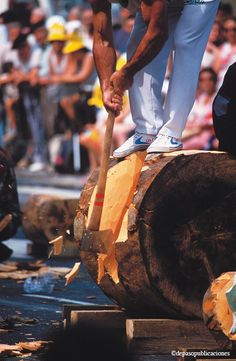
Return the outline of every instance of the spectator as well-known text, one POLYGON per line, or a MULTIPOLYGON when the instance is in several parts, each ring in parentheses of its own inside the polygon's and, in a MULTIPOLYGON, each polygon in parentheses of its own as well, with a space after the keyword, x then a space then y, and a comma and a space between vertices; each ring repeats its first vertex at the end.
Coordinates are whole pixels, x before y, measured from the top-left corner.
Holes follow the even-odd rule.
POLYGON ((52 17, 48 20, 48 24, 49 24, 47 41, 49 42, 50 46, 46 50, 43 55, 42 59, 42 63, 40 71, 40 82, 41 86, 44 86, 44 90, 45 94, 44 99, 44 109, 46 110, 45 127, 47 138, 48 139, 52 137, 54 133, 55 123, 55 119, 58 113, 58 106, 61 96, 61 84, 57 82, 52 82, 52 78, 58 75, 64 74, 66 68, 66 64, 67 60, 65 56, 62 51, 66 40, 66 35, 64 23, 64 19, 60 17, 52 17))
POLYGON ((91 90, 95 80, 94 63, 92 54, 85 46, 76 33, 71 35, 71 39, 67 42, 62 52, 67 55, 67 62, 64 74, 56 75, 51 79, 55 82, 62 83, 60 104, 65 112, 70 122, 70 129, 79 132, 85 123, 90 122, 91 113, 86 103, 91 94, 91 90), (83 113, 81 117, 81 114, 76 115, 75 104, 80 101, 80 109, 83 113), (86 119, 82 119, 83 116, 86 119))
POLYGON ((17 39, 21 32, 21 24, 18 22, 14 22, 7 25, 8 35, 8 40, 6 44, 1 44, 0 51, 0 71, 4 62, 12 61, 15 65, 17 61, 17 54, 16 50, 12 49, 13 42, 17 39))
POLYGON ((45 50, 45 49, 47 45, 47 31, 44 20, 41 21, 32 25, 31 28, 32 33, 34 37, 34 41, 33 44, 36 49, 37 47, 43 50, 45 50))
POLYGON ((222 24, 223 28, 223 32, 225 40, 225 43, 222 44, 220 48, 220 55, 214 67, 215 70, 218 74, 218 85, 220 86, 222 83, 225 74, 229 66, 235 62, 236 60, 236 18, 233 17, 225 19, 222 24))
POLYGON ((30 22, 31 26, 42 22, 45 22, 46 19, 46 15, 43 9, 39 7, 34 8, 31 12, 30 18, 30 22))
POLYGON ((92 50, 93 44, 93 14, 91 8, 85 7, 87 8, 84 8, 81 14, 81 21, 83 25, 84 30, 83 35, 83 41, 88 49, 91 50, 92 50))
POLYGON ((219 60, 220 55, 220 51, 218 45, 217 47, 218 38, 219 40, 220 29, 220 25, 219 23, 215 21, 212 28, 208 41, 201 65, 202 68, 212 67, 214 69, 215 66, 219 60))
POLYGON ((183 149, 200 149, 207 150, 211 149, 215 147, 214 142, 215 138, 214 136, 212 114, 212 106, 216 91, 217 78, 216 74, 212 68, 205 68, 200 71, 199 79, 198 94, 196 99, 192 110, 188 119, 183 135, 183 149))
POLYGON ((28 145, 26 157, 20 164, 26 166, 32 163, 29 168, 30 171, 37 171, 42 170, 45 166, 46 157, 44 143, 43 125, 40 108, 38 78, 38 73, 41 57, 41 53, 40 49, 33 50, 27 39, 27 35, 21 34, 15 41, 13 45, 13 49, 17 49, 18 57, 18 68, 19 72, 16 77, 16 80, 19 85, 26 113, 27 122, 31 133, 31 139, 28 145))
POLYGON ((7 117, 7 121, 10 121, 7 125, 7 131, 4 137, 4 142, 5 144, 15 138, 17 134, 17 123, 14 109, 14 105, 16 104, 19 99, 19 92, 18 88, 14 82, 14 76, 17 70, 12 62, 7 62, 3 64, 2 69, 3 73, 0 77, 0 84, 3 88, 3 97, 4 105, 7 117))
POLYGON ((231 4, 229 3, 223 3, 221 2, 218 8, 217 14, 216 17, 216 22, 217 20, 220 24, 221 23, 226 19, 233 16, 233 8, 231 4))
POLYGON ((68 23, 70 21, 81 20, 81 11, 79 6, 75 6, 71 8, 68 14, 67 19, 68 23))

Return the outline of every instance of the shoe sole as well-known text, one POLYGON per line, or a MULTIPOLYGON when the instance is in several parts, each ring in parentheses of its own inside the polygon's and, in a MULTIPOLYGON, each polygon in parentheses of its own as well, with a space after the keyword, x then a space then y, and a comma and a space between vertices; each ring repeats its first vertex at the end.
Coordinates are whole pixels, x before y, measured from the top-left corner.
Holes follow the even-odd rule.
POLYGON ((147 154, 156 153, 168 153, 173 152, 178 150, 182 150, 183 146, 181 144, 181 146, 174 148, 170 148, 160 147, 156 149, 153 149, 147 150, 147 154))
POLYGON ((150 146, 148 145, 144 146, 139 146, 134 149, 131 150, 131 149, 121 152, 118 153, 120 154, 116 154, 114 151, 113 153, 113 157, 116 158, 123 158, 131 154, 137 152, 135 151, 145 150, 150 146))

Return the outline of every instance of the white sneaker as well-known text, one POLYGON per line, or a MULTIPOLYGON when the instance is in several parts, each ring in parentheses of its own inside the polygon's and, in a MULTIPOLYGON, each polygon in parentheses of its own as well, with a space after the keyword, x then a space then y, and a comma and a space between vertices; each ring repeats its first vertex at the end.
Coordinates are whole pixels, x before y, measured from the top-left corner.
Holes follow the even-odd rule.
POLYGON ((45 169, 45 163, 37 161, 37 162, 32 163, 29 167, 28 170, 31 172, 37 172, 41 171, 45 169))
POLYGON ((183 144, 182 143, 179 139, 169 136, 161 134, 158 134, 157 138, 156 138, 148 148, 147 151, 148 154, 152 153, 165 152, 171 152, 182 149, 183 144))
POLYGON ((122 158, 132 153, 140 150, 144 150, 148 148, 155 138, 155 136, 154 135, 150 135, 138 133, 135 133, 134 135, 127 139, 125 143, 123 144, 113 152, 113 156, 116 158, 122 158))

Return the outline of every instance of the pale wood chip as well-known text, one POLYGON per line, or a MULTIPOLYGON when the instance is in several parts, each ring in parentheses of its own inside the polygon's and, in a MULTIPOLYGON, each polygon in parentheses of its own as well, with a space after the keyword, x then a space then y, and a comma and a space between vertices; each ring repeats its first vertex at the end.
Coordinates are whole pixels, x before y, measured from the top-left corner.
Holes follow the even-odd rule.
POLYGON ((78 274, 79 273, 80 265, 82 263, 78 262, 76 263, 75 263, 73 267, 69 273, 65 276, 66 280, 65 286, 66 284, 66 286, 70 284, 78 274))
POLYGON ((53 254, 56 255, 60 255, 62 253, 63 241, 63 236, 60 236, 58 237, 48 243, 52 245, 53 245, 53 254))
POLYGON ((12 220, 12 218, 13 218, 11 214, 7 214, 0 222, 0 232, 2 232, 8 225, 12 220))
POLYGON ((17 266, 15 265, 11 265, 3 263, 0 263, 0 272, 9 272, 17 270, 17 266))
POLYGON ((71 269, 68 267, 49 267, 48 270, 48 272, 50 272, 56 275, 60 276, 64 276, 69 272, 70 272, 71 269))
POLYGON ((20 342, 15 345, 18 345, 23 350, 36 351, 42 348, 47 344, 49 343, 46 341, 32 341, 30 342, 20 342))

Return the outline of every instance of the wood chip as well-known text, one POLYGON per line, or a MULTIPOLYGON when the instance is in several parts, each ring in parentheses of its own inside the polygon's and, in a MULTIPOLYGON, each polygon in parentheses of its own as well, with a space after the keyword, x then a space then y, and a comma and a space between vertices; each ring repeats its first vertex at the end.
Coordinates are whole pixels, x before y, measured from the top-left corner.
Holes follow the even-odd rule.
POLYGON ((52 245, 53 245, 53 254, 56 255, 60 255, 62 253, 63 241, 63 236, 60 236, 58 237, 48 243, 52 245))
POLYGON ((7 214, 0 222, 0 232, 2 232, 8 225, 12 220, 12 216, 11 214, 7 214))
POLYGON ((9 272, 17 270, 17 266, 15 265, 10 265, 6 263, 7 264, 3 263, 0 263, 0 272, 9 272))
POLYGON ((50 342, 47 341, 33 341, 29 342, 21 342, 14 344, 16 345, 0 344, 0 355, 9 356, 14 356, 27 357, 31 356, 31 353, 29 353, 25 354, 25 351, 29 351, 33 352, 38 351, 38 350, 43 348, 43 347, 50 342))
POLYGON ((31 342, 20 342, 17 344, 15 345, 18 345, 22 350, 35 351, 39 350, 40 349, 47 344, 49 343, 46 341, 33 341, 31 342))
POLYGON ((66 286, 70 284, 78 274, 79 272, 80 266, 80 262, 76 262, 78 263, 75 263, 73 267, 69 273, 65 276, 66 280, 65 286, 66 284, 66 286))

